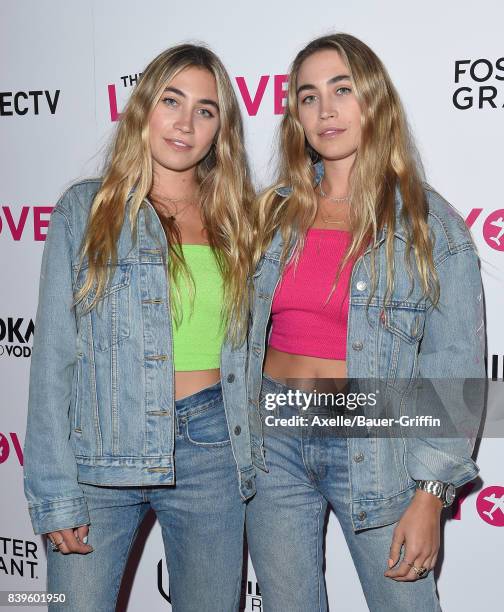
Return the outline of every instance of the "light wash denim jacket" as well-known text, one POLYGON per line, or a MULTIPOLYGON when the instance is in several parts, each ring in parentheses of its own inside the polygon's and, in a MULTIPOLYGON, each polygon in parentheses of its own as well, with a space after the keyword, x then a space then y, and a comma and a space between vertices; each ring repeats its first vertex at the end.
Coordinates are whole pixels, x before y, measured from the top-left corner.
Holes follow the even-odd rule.
MULTIPOLYGON (((88 509, 79 482, 101 485, 172 485, 175 481, 174 454, 174 373, 172 343, 172 327, 168 293, 169 289, 164 264, 167 247, 164 231, 151 204, 145 200, 139 212, 135 240, 131 236, 127 205, 125 219, 118 244, 118 266, 98 308, 82 316, 79 307, 72 309, 73 295, 84 280, 86 264, 78 271, 79 251, 91 204, 100 184, 100 180, 87 180, 72 186, 58 202, 51 217, 42 260, 38 307, 31 364, 27 428, 24 449, 24 482, 34 533, 44 533, 89 523, 88 509)), ((255 492, 255 470, 252 464, 245 387, 246 343, 234 350, 226 341, 221 350, 221 378, 226 416, 236 465, 240 495, 245 500, 255 492)))
MULTIPOLYGON (((347 372, 350 379, 385 379, 391 389, 390 400, 398 407, 406 396, 408 382, 418 378, 486 378, 484 360, 485 340, 482 286, 477 255, 469 232, 461 216, 433 190, 425 188, 429 206, 428 224, 434 238, 434 261, 439 278, 441 294, 439 308, 435 310, 422 294, 417 275, 412 294, 404 262, 405 233, 398 221, 395 233, 395 257, 396 281, 391 303, 386 317, 380 316, 386 287, 385 264, 385 227, 378 235, 380 246, 377 258, 378 285, 366 317, 366 305, 371 285, 369 248, 356 262, 351 273, 347 335, 347 372)), ((392 437, 348 438, 352 522, 355 530, 390 524, 398 520, 411 500, 418 479, 439 480, 459 486, 475 478, 479 470, 471 458, 472 442, 466 438, 417 438, 409 437, 392 437)), ((279 281, 280 259, 283 243, 278 230, 253 274, 254 297, 249 343, 248 390, 253 462, 258 468, 268 471, 263 451, 263 433, 259 407, 262 372, 272 300, 279 281)), ((323 178, 323 165, 320 161, 315 168, 315 184, 323 178)), ((398 190, 396 196, 397 220, 402 204, 398 190)), ((277 194, 287 197, 291 188, 278 188, 277 194)))

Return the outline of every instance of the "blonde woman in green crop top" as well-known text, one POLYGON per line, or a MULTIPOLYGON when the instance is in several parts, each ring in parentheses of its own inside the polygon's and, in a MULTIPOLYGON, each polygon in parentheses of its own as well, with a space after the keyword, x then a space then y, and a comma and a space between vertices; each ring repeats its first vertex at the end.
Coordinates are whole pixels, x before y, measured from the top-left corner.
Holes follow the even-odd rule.
POLYGON ((48 590, 65 594, 71 612, 115 609, 124 566, 142 520, 150 507, 155 511, 163 533, 173 611, 212 609, 238 611, 242 568, 245 502, 255 491, 249 436, 245 381, 249 236, 248 206, 253 196, 246 165, 240 111, 229 76, 219 59, 205 47, 186 44, 165 50, 147 66, 124 111, 103 178, 76 183, 60 200, 52 217, 44 253, 36 336, 37 356, 32 362, 25 470, 25 489, 35 533, 48 534, 48 590), (70 278, 79 267, 74 294, 70 278))
POLYGON ((176 77, 177 82, 166 89, 150 120, 153 180, 149 196, 162 224, 169 246, 169 272, 172 283, 171 308, 175 373, 175 396, 178 400, 220 380, 220 353, 227 326, 233 325, 231 341, 244 340, 246 320, 240 314, 247 311, 244 288, 247 274, 250 231, 248 220, 248 205, 253 196, 245 163, 239 111, 233 104, 225 103, 229 125, 220 126, 219 95, 235 98, 223 74, 217 79, 203 68, 195 65, 176 77), (192 105, 205 102, 200 108, 190 108, 185 90, 194 85, 198 86, 192 105), (236 165, 232 155, 225 155, 226 147, 237 151, 241 164, 236 165), (197 140, 199 135, 206 155, 198 161, 197 140), (228 144, 215 148, 220 133, 220 140, 229 139, 228 144), (213 96, 197 99, 197 92, 204 96, 210 90, 213 96))

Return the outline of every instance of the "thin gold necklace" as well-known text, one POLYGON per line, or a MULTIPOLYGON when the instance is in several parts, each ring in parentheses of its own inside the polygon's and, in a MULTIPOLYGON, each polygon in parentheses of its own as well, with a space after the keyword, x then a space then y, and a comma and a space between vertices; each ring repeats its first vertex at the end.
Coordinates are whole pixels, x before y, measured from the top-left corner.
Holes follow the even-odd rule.
MULTIPOLYGON (((322 211, 322 207, 320 207, 320 214, 323 221, 326 225, 336 225, 343 224, 345 220, 332 220, 325 217, 322 211)), ((317 249, 317 256, 320 256, 320 249, 321 239, 320 234, 318 238, 317 249)))
POLYGON ((322 202, 321 203, 320 201, 319 206, 320 215, 323 221, 326 225, 332 225, 330 224, 339 225, 345 223, 345 220, 334 220, 336 219, 330 217, 326 217, 324 213, 322 202))
POLYGON ((323 213, 322 211, 322 207, 321 206, 320 211, 321 217, 324 223, 328 225, 333 224, 343 224, 344 222, 344 220, 335 220, 331 218, 326 218, 323 213))
POLYGON ((348 202, 349 200, 349 196, 338 197, 330 196, 324 192, 323 188, 322 187, 322 180, 319 184, 319 189, 322 196, 323 197, 333 202, 337 203, 341 203, 348 202))

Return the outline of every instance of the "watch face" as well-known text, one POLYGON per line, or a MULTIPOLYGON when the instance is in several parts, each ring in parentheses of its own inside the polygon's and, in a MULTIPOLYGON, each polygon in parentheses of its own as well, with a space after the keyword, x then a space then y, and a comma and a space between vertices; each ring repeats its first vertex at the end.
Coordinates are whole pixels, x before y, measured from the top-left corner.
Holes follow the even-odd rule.
POLYGON ((446 502, 447 504, 451 504, 454 500, 456 491, 454 486, 451 483, 447 488, 445 494, 446 502))

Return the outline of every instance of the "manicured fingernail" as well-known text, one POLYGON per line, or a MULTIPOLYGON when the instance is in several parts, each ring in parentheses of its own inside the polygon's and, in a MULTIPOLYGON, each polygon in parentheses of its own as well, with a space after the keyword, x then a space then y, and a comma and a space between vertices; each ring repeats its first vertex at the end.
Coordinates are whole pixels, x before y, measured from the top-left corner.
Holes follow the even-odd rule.
POLYGON ((85 536, 82 540, 83 543, 87 544, 88 538, 88 536, 85 536))
POLYGON ((389 558, 388 560, 388 564, 389 568, 393 568, 392 567, 394 564, 393 559, 389 558))

